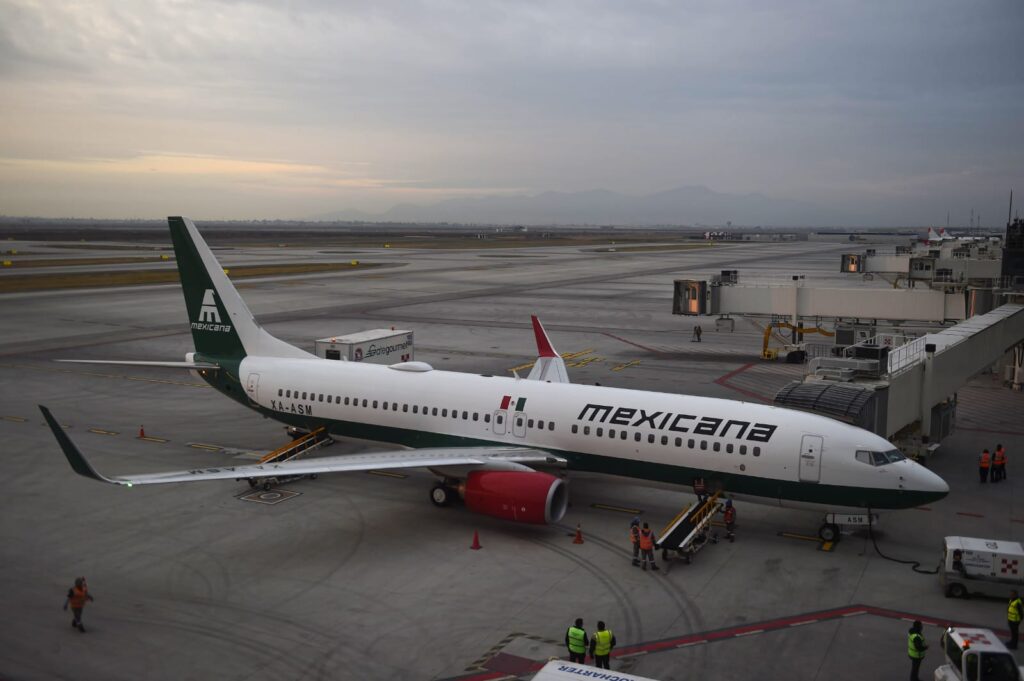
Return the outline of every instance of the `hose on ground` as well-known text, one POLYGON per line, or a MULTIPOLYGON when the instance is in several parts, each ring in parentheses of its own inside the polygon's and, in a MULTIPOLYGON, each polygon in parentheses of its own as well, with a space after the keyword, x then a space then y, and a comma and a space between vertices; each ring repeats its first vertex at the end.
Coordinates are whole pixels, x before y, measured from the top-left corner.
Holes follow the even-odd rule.
POLYGON ((899 564, 910 565, 912 570, 920 574, 933 575, 938 574, 941 565, 941 561, 934 570, 928 570, 921 568, 921 562, 919 561, 900 559, 885 555, 879 548, 873 532, 873 517, 870 509, 868 509, 868 533, 877 554, 882 558, 899 564))

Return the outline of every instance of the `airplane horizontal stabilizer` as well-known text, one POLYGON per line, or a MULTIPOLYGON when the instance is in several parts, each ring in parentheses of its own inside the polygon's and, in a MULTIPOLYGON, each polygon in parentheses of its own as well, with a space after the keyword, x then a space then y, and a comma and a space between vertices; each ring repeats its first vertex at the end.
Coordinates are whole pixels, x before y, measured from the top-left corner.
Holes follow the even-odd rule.
POLYGON ((166 368, 197 370, 219 370, 220 366, 214 363, 200 362, 176 361, 125 361, 103 360, 91 360, 57 359, 56 362, 88 364, 111 365, 166 368))

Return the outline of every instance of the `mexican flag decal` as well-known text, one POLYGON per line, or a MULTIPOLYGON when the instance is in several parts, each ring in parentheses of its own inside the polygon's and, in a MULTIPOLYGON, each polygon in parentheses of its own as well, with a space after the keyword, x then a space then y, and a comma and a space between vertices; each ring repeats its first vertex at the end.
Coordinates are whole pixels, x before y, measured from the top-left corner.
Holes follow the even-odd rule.
MULTIPOLYGON (((502 397, 500 405, 500 410, 508 410, 512 401, 512 396, 506 395, 502 397)), ((514 410, 520 412, 524 411, 527 399, 526 397, 521 397, 516 400, 514 410)))

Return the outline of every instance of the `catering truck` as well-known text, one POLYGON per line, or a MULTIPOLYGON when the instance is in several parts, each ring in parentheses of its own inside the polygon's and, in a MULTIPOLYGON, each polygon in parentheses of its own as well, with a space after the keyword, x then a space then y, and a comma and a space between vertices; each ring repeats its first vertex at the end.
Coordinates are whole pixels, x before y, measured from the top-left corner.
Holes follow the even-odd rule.
POLYGON ((975 593, 1008 599, 1011 590, 1024 591, 1024 548, 1019 542, 954 536, 947 536, 944 541, 943 563, 938 572, 947 597, 965 597, 975 593))
POLYGON ((1013 655, 992 631, 986 629, 951 627, 943 633, 941 640, 945 660, 945 664, 937 668, 934 673, 934 681, 1024 681, 1024 667, 1019 667, 1013 655))
POLYGON ((315 354, 323 359, 336 360, 361 361, 383 364, 392 364, 414 360, 413 332, 408 330, 382 329, 374 329, 351 334, 315 340, 315 354))

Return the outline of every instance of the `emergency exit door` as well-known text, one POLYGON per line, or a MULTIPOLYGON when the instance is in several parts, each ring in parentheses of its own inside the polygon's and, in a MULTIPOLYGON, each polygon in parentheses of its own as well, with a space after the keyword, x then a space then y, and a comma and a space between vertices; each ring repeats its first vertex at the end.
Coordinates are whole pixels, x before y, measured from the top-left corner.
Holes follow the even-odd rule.
POLYGON ((823 440, 822 436, 810 435, 804 435, 802 439, 799 463, 799 480, 802 482, 819 482, 820 478, 820 463, 823 440))

